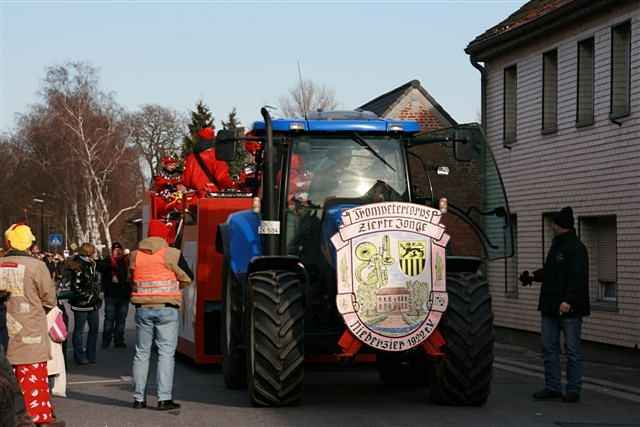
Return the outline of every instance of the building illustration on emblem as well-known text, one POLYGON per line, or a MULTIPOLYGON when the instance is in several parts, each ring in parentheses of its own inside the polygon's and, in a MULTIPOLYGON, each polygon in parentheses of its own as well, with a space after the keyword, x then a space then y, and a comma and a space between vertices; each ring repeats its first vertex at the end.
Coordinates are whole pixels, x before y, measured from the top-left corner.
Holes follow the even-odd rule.
POLYGON ((377 313, 392 314, 406 313, 410 311, 412 303, 411 298, 411 293, 406 287, 388 287, 377 290, 376 294, 377 300, 377 313))

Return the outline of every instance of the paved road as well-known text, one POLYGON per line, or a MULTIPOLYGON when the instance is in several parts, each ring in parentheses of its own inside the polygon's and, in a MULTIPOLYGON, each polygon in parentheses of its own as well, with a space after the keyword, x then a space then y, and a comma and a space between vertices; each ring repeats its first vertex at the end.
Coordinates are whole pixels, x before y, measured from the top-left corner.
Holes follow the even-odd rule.
MULTIPOLYGON (((177 360, 174 392, 176 400, 183 404, 180 411, 168 413, 151 409, 135 410, 131 408, 130 366, 133 350, 133 330, 128 330, 129 347, 125 349, 110 349, 99 352, 97 366, 75 366, 71 361, 69 372, 69 397, 54 399, 59 417, 66 420, 69 426, 233 426, 434 426, 512 426, 516 427, 539 426, 593 427, 600 426, 640 426, 640 394, 622 394, 593 386, 584 391, 582 404, 565 404, 561 402, 534 403, 528 396, 541 385, 540 373, 525 363, 502 357, 497 365, 492 396, 486 406, 478 408, 452 408, 433 405, 426 398, 427 388, 389 388, 380 384, 375 369, 369 366, 348 369, 309 367, 305 379, 305 400, 301 407, 270 409, 250 407, 245 391, 230 391, 225 388, 219 369, 214 367, 198 367, 183 359, 177 360)), ((149 403, 155 406, 155 398, 149 397, 149 403)))

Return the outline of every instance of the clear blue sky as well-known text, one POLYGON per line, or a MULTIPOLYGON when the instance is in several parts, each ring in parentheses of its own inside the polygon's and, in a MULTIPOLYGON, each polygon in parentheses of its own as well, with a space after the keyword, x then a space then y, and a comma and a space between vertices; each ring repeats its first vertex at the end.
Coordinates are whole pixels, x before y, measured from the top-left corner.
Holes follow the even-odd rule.
POLYGON ((85 60, 99 68, 102 89, 115 92, 117 101, 132 111, 145 103, 156 103, 188 113, 200 97, 211 107, 218 120, 235 106, 244 125, 257 119, 259 107, 265 104, 277 105, 279 97, 297 81, 297 61, 301 60, 304 77, 334 88, 341 108, 351 109, 412 79, 418 79, 452 116, 460 122, 477 120, 480 107, 480 79, 463 50, 470 40, 511 13, 526 2, 521 0, 495 0, 384 2, 214 2, 142 2, 134 4, 99 2, 4 2, 0 0, 0 133, 14 127, 15 114, 24 111, 27 105, 38 100, 37 94, 46 66, 70 60, 85 60))

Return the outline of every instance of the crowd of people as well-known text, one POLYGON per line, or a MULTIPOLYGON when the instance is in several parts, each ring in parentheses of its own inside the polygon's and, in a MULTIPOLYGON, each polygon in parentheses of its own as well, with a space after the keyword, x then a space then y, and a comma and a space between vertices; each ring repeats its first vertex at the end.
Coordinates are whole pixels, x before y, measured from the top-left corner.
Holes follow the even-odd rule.
MULTIPOLYGON (((178 313, 182 300, 180 290, 191 283, 193 274, 180 251, 169 246, 175 237, 167 226, 150 226, 147 238, 140 242, 137 250, 130 252, 117 242, 113 243, 109 256, 101 257, 95 245, 87 242, 61 254, 41 251, 28 224, 19 223, 11 226, 5 233, 5 249, 0 249, 0 426, 66 426, 65 422, 56 417, 50 394, 66 395, 66 377, 67 333, 73 316, 73 330, 71 337, 73 359, 76 365, 96 365, 99 334, 99 311, 105 304, 101 348, 126 348, 125 331, 126 318, 132 303, 136 309, 136 350, 132 365, 134 383, 133 408, 146 408, 146 389, 151 354, 154 346, 158 354, 157 384, 158 410, 169 410, 181 407, 172 398, 174 359, 178 335, 178 313), (52 377, 55 384, 52 389, 49 382, 52 377)), ((216 159, 213 147, 213 129, 206 128, 198 133, 199 141, 192 154, 187 158, 184 173, 179 173, 175 158, 167 157, 162 160, 162 173, 154 178, 153 190, 160 198, 159 214, 163 216, 176 207, 168 206, 173 194, 188 192, 187 186, 200 197, 212 192, 234 187, 235 183, 229 176, 228 165, 216 159)), ((165 217, 162 222, 169 223, 172 219, 165 217)))
MULTIPOLYGON (((82 244, 74 253, 67 256, 42 252, 37 244, 29 226, 25 224, 15 224, 6 231, 5 239, 8 250, 0 255, 0 342, 3 378, 14 392, 13 408, 17 420, 0 425, 65 425, 62 421, 56 419, 49 395, 49 378, 53 373, 52 365, 57 365, 56 375, 65 370, 66 338, 57 343, 52 338, 50 312, 55 309, 62 317, 65 333, 69 325, 68 306, 73 314, 73 358, 77 365, 95 364, 99 321, 99 308, 105 303, 102 348, 108 347, 113 340, 115 347, 125 347, 124 331, 132 290, 128 257, 120 243, 113 243, 110 256, 99 258, 95 246, 89 243, 82 244), (55 345, 62 345, 62 362, 54 363, 55 345), (90 327, 85 343, 84 332, 86 323, 90 327)), ((65 395, 65 384, 57 388, 60 394, 65 395)))
POLYGON ((66 330, 69 325, 68 307, 73 316, 73 331, 71 336, 73 360, 78 365, 94 365, 97 361, 99 310, 104 303, 102 347, 126 348, 125 325, 130 303, 136 307, 136 351, 133 363, 135 388, 133 408, 146 408, 146 386, 153 343, 158 352, 158 410, 169 410, 181 407, 172 398, 174 359, 178 333, 178 313, 181 303, 181 288, 190 284, 193 275, 180 251, 169 246, 166 233, 150 231, 148 238, 140 242, 138 249, 129 254, 118 241, 112 244, 110 256, 100 258, 94 244, 84 243, 73 253, 66 257, 58 255, 48 256, 39 250, 29 225, 15 223, 5 233, 6 250, 0 258, 0 426, 64 426, 65 422, 57 418, 51 400, 50 379, 55 378, 54 394, 65 396, 66 330), (63 319, 56 324, 54 309, 63 319), (58 353, 63 361, 55 360, 58 353))

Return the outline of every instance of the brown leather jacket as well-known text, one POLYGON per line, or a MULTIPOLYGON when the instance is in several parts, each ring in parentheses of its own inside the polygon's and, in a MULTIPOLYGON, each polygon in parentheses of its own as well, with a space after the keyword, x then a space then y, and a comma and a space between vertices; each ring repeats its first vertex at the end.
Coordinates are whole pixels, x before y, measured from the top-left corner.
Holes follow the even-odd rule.
POLYGON ((8 256, 0 258, 0 289, 7 290, 12 294, 6 304, 7 310, 7 327, 9 334, 9 342, 7 352, 7 357, 12 365, 46 362, 50 357, 49 340, 45 310, 55 307, 57 303, 55 286, 52 280, 48 269, 43 261, 33 258, 22 252, 9 252, 8 256))

